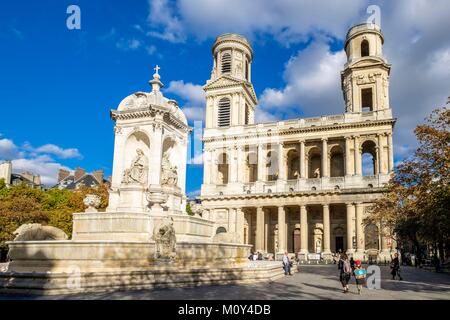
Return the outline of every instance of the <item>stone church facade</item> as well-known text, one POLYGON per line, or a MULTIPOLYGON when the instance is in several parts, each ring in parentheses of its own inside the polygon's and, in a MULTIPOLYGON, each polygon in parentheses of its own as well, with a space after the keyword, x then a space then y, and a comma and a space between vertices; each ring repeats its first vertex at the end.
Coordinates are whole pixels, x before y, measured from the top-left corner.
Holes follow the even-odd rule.
POLYGON ((205 217, 215 222, 217 232, 234 233, 239 242, 252 245, 255 251, 277 255, 287 252, 298 255, 305 261, 314 253, 328 259, 332 252, 342 250, 359 259, 388 259, 396 244, 374 225, 366 225, 363 221, 372 202, 379 197, 394 167, 392 133, 395 122, 389 102, 389 76, 391 66, 383 55, 384 36, 377 25, 363 24, 352 27, 348 32, 345 44, 347 60, 341 73, 341 82, 345 106, 343 114, 260 123, 255 123, 256 95, 251 82, 251 67, 254 53, 250 44, 244 37, 236 34, 225 34, 218 37, 212 47, 213 63, 211 78, 204 87, 206 94, 206 121, 204 135, 204 179, 201 190, 201 198, 205 217))

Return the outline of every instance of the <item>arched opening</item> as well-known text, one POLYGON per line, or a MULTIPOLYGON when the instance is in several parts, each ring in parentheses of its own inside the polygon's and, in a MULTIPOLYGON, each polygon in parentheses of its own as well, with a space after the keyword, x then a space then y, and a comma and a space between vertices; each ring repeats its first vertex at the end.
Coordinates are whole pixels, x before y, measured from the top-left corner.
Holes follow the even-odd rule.
POLYGON ((123 171, 130 169, 133 161, 137 159, 138 153, 142 151, 142 163, 144 166, 143 170, 140 175, 139 180, 145 184, 148 180, 148 161, 150 154, 150 140, 146 133, 138 131, 131 134, 126 140, 123 155, 123 171))
POLYGON ((367 40, 363 40, 361 43, 361 57, 369 56, 370 52, 369 42, 367 40))
POLYGON ((370 176, 375 175, 377 174, 376 157, 376 145, 373 141, 370 140, 366 141, 362 144, 362 175, 365 176, 370 176))
POLYGON ((361 108, 363 112, 368 112, 373 111, 373 93, 372 88, 361 89, 361 108))
POLYGON ((266 163, 267 181, 274 181, 278 179, 278 158, 277 153, 273 151, 269 151, 266 156, 266 163))
POLYGON ((226 153, 223 153, 219 155, 218 162, 218 176, 217 183, 220 184, 228 184, 229 166, 228 161, 228 157, 226 153))
POLYGON ((257 176, 257 154, 254 152, 250 152, 247 157, 246 161, 247 173, 247 177, 246 181, 250 183, 256 182, 258 177, 257 176))
POLYGON ((230 120, 231 116, 230 107, 230 100, 227 98, 223 98, 219 100, 218 109, 218 126, 221 127, 225 127, 230 126, 230 120))
POLYGON ((226 228, 224 227, 218 227, 216 230, 216 234, 225 233, 227 232, 226 228))
POLYGON ((299 156, 297 151, 295 150, 290 150, 287 155, 288 180, 297 179, 299 176, 299 156))
POLYGON ((250 116, 250 110, 248 104, 245 104, 245 120, 244 118, 245 125, 249 124, 250 116))
POLYGON ((374 224, 368 224, 365 228, 365 249, 367 250, 371 249, 374 250, 378 250, 379 248, 379 236, 378 227, 374 224))
POLYGON ((311 149, 308 155, 308 168, 309 166, 308 174, 308 178, 312 179, 313 178, 319 178, 322 176, 321 163, 321 152, 319 148, 315 148, 311 149))
POLYGON ((344 157, 343 152, 340 146, 335 146, 330 151, 331 155, 330 160, 330 177, 343 177, 344 175, 344 157))
POLYGON ((180 166, 179 160, 181 160, 177 156, 177 144, 174 138, 169 136, 164 139, 163 145, 163 149, 161 163, 161 168, 160 181, 161 185, 170 186, 177 186, 179 181, 178 176, 178 169, 180 166))
POLYGON ((222 72, 223 74, 227 73, 231 73, 231 57, 230 53, 224 53, 222 56, 222 72))

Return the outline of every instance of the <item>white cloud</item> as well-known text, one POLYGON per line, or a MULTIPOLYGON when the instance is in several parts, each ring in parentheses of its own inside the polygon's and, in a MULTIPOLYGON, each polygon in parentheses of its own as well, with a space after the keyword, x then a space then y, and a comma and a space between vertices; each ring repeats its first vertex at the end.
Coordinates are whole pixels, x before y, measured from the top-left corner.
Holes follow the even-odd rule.
POLYGON ((318 115, 330 113, 343 113, 344 104, 340 88, 340 72, 345 62, 345 51, 334 52, 330 52, 328 45, 322 42, 316 42, 305 49, 299 52, 286 63, 284 73, 284 77, 286 84, 284 88, 280 89, 269 88, 265 89, 260 97, 259 102, 260 106, 257 112, 258 119, 270 118, 269 114, 275 114, 281 111, 290 116, 298 116, 300 110, 309 115, 318 115))
POLYGON ((200 196, 200 194, 201 190, 199 189, 197 190, 195 190, 187 193, 188 198, 194 198, 200 196))
POLYGON ((9 160, 10 160, 16 157, 20 156, 20 152, 18 148, 14 143, 13 141, 9 139, 3 138, 4 139, 0 139, 0 159, 9 160))
POLYGON ((183 99, 185 103, 183 110, 187 118, 191 120, 201 120, 203 119, 205 100, 205 93, 201 85, 196 85, 192 83, 186 83, 181 80, 177 81, 171 81, 167 89, 165 89, 165 92, 174 94, 183 99))
POLYGON ((82 156, 77 148, 69 148, 65 149, 53 144, 46 144, 37 148, 35 148, 28 142, 19 147, 10 139, 2 138, 4 139, 0 139, 0 160, 12 160, 13 170, 14 173, 30 172, 41 176, 41 180, 44 185, 49 186, 56 184, 59 169, 63 168, 67 170, 71 170, 69 168, 53 159, 52 154, 62 159, 77 158, 81 158, 82 156))
POLYGON ((21 158, 12 160, 13 172, 30 172, 41 176, 41 183, 47 186, 54 186, 57 182, 57 177, 59 169, 63 169, 70 170, 70 169, 63 165, 54 161, 47 157, 36 157, 38 158, 29 159, 21 158))
POLYGON ((269 0, 246 1, 236 0, 213 1, 209 0, 180 0, 173 2, 166 0, 149 0, 150 12, 148 18, 152 31, 148 34, 173 42, 184 42, 190 34, 199 39, 214 37, 221 33, 228 32, 237 32, 252 37, 258 34, 268 34, 285 43, 307 39, 310 34, 318 32, 324 34, 341 37, 345 34, 347 26, 352 23, 354 18, 365 6, 366 0, 317 1, 299 0, 281 0, 277 1, 269 0))
POLYGON ((34 148, 34 152, 41 154, 45 153, 49 154, 53 154, 63 159, 74 158, 80 158, 82 157, 78 149, 74 148, 72 148, 64 149, 56 145, 52 144, 47 144, 42 146, 35 149, 34 148))
POLYGON ((141 41, 137 39, 130 39, 120 38, 118 42, 116 43, 116 47, 122 50, 127 51, 131 50, 132 51, 139 49, 141 46, 141 41))

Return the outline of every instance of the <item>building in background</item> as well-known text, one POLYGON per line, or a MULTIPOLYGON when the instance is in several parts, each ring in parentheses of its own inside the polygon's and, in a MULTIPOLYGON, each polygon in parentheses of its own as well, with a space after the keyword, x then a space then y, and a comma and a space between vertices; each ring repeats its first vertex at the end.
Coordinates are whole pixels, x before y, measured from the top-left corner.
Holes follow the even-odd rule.
POLYGON ((103 170, 96 170, 91 173, 87 173, 83 168, 77 167, 72 175, 69 170, 64 169, 60 169, 58 175, 58 183, 54 187, 54 188, 74 190, 78 189, 83 186, 88 187, 97 187, 101 184, 105 184, 109 185, 109 181, 104 178, 104 174, 103 170))
POLYGON ((41 178, 40 175, 36 175, 32 173, 28 172, 18 173, 12 173, 12 161, 5 161, 0 164, 0 179, 4 179, 7 186, 11 186, 18 185, 23 183, 32 188, 42 188, 41 178))
POLYGON ((345 106, 342 114, 259 123, 255 123, 255 111, 257 100, 251 81, 252 48, 245 38, 236 34, 225 34, 218 37, 213 46, 213 66, 211 77, 204 87, 206 94, 206 124, 204 134, 204 179, 201 191, 201 197, 205 217, 216 222, 216 229, 237 234, 240 242, 253 245, 253 250, 281 255, 286 251, 297 254, 305 260, 319 256, 330 258, 332 251, 341 250, 358 259, 366 260, 370 258, 389 259, 396 245, 380 229, 379 225, 364 225, 363 221, 373 201, 382 196, 383 187, 389 180, 394 166, 392 132, 395 123, 389 101, 389 77, 391 67, 383 54, 384 37, 379 27, 372 24, 362 24, 349 29, 345 44, 347 60, 341 73, 341 83, 345 106))

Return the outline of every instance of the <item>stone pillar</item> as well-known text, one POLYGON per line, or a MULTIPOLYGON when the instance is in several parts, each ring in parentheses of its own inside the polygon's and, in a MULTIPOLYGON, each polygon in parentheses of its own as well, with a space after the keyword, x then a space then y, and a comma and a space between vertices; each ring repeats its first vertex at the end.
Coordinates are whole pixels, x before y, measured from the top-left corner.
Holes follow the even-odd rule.
POLYGON ((383 137, 380 133, 377 137, 378 139, 378 159, 377 157, 378 165, 378 172, 379 174, 383 174, 385 173, 383 169, 384 155, 384 150, 383 137))
POLYGON ((237 158, 238 156, 237 163, 238 163, 237 168, 237 181, 241 183, 243 183, 245 179, 245 152, 244 146, 237 146, 237 158))
POLYGON ((327 255, 328 257, 326 258, 331 258, 331 251, 330 246, 331 248, 330 241, 330 216, 329 205, 324 203, 323 208, 323 224, 324 240, 323 238, 324 247, 323 256, 327 255))
POLYGON ((278 209, 278 254, 279 254, 283 255, 287 248, 287 244, 286 225, 286 215, 284 206, 279 206, 278 209))
POLYGON ((391 260, 391 254, 388 242, 388 239, 389 235, 386 227, 380 226, 379 231, 380 229, 381 247, 381 251, 379 256, 382 263, 383 262, 390 262, 391 260))
POLYGON ((216 185, 217 185, 218 169, 218 161, 217 157, 218 155, 216 150, 213 150, 211 156, 212 156, 211 161, 210 170, 211 168, 211 184, 216 185))
POLYGON ((239 168, 238 165, 237 161, 238 153, 237 155, 238 149, 237 151, 237 146, 233 146, 233 147, 229 149, 230 169, 231 169, 229 173, 230 175, 230 182, 233 183, 233 182, 237 182, 237 178, 239 168))
POLYGON ((283 142, 279 142, 278 147, 278 180, 285 180, 287 179, 286 170, 286 164, 284 154, 284 144, 283 142))
POLYGON ((346 221, 347 249, 347 254, 352 254, 354 253, 353 244, 353 219, 355 215, 355 208, 353 204, 351 203, 347 203, 346 206, 346 213, 347 213, 346 217, 346 221))
POLYGON ((259 144, 258 147, 258 179, 256 180, 260 181, 264 181, 266 180, 265 173, 265 162, 264 164, 265 154, 264 156, 265 149, 263 144, 259 144))
POLYGON ((304 178, 306 177, 305 172, 306 172, 305 165, 305 143, 302 139, 300 142, 300 149, 299 166, 300 166, 299 170, 300 174, 300 178, 304 178))
POLYGON ((350 160, 351 149, 351 145, 352 141, 350 136, 349 138, 347 135, 345 142, 345 149, 346 147, 345 154, 345 158, 346 170, 345 175, 349 176, 354 174, 354 168, 353 164, 350 160))
POLYGON ((265 220, 264 222, 265 215, 264 211, 262 207, 257 207, 256 218, 256 237, 255 250, 260 252, 264 252, 264 238, 265 220))
POLYGON ((236 211, 237 216, 236 219, 236 232, 238 236, 238 242, 243 244, 245 240, 244 237, 244 219, 245 221, 244 212, 242 209, 243 208, 237 208, 236 211))
POLYGON ((211 168, 210 170, 211 162, 211 152, 209 149, 205 149, 204 152, 204 167, 205 165, 204 172, 203 183, 206 184, 210 184, 211 182, 211 168))
POLYGON ((323 138, 322 141, 322 168, 321 177, 327 177, 329 176, 328 171, 329 173, 328 166, 328 153, 327 138, 323 138))
POLYGON ((356 252, 358 256, 359 259, 362 259, 364 254, 365 248, 364 230, 363 221, 363 217, 364 207, 362 203, 357 203, 356 206, 356 222, 355 220, 356 228, 356 236, 357 248, 356 252))
POLYGON ((304 254, 308 254, 308 227, 307 214, 307 210, 305 205, 301 205, 300 208, 300 218, 301 238, 301 248, 300 253, 304 254))
POLYGON ((359 142, 359 138, 360 137, 356 136, 354 138, 354 149, 355 167, 355 175, 357 175, 361 176, 362 174, 362 164, 360 148, 359 142))
POLYGON ((394 163, 393 148, 393 144, 392 133, 389 133, 388 136, 388 141, 389 159, 389 164, 388 169, 389 167, 389 172, 392 172, 394 169, 394 163))

